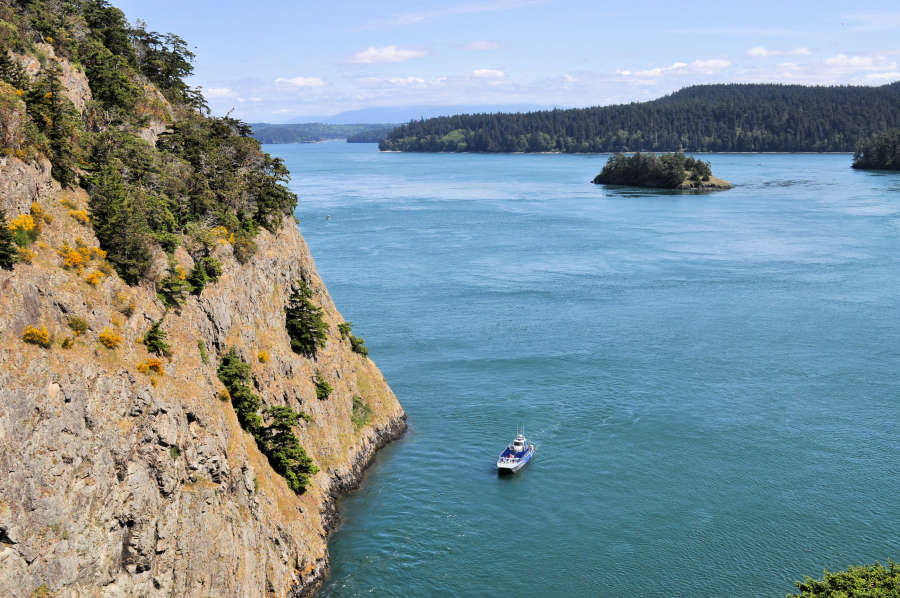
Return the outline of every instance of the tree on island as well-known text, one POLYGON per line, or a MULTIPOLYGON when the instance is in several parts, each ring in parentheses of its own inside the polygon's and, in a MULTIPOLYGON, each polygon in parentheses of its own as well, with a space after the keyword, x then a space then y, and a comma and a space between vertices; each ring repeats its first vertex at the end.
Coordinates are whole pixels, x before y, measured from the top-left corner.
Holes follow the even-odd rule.
POLYGON ((852 167, 858 169, 900 170, 900 127, 873 136, 863 141, 857 146, 852 167))
POLYGON ((638 152, 631 157, 618 152, 609 158, 601 173, 592 181, 596 184, 610 184, 672 189, 683 187, 701 187, 710 180, 712 174, 710 164, 701 160, 686 156, 682 153, 648 154, 638 152))

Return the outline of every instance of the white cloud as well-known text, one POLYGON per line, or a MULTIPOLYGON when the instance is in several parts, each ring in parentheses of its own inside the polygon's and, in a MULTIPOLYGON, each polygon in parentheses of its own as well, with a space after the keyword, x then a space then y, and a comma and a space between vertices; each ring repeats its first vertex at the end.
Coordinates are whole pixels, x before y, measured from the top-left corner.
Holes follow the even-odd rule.
POLYGON ((896 71, 890 71, 892 72, 875 73, 867 75, 866 78, 870 80, 882 80, 887 81, 900 80, 900 72, 896 71))
POLYGON ((893 61, 888 61, 885 57, 880 55, 868 56, 849 56, 845 54, 839 54, 825 59, 825 64, 837 71, 842 72, 881 71, 889 71, 897 69, 897 63, 893 61))
POLYGON ((275 84, 280 87, 294 88, 315 87, 324 87, 326 84, 320 77, 309 77, 297 76, 299 77, 287 78, 278 78, 275 80, 275 84))
POLYGON ((400 63, 415 58, 423 57, 427 55, 427 51, 422 50, 404 49, 398 48, 395 44, 383 47, 376 47, 372 46, 351 56, 347 61, 356 64, 400 63))
POLYGON ((464 49, 470 51, 491 51, 496 50, 500 48, 500 44, 495 41, 481 40, 477 40, 469 43, 464 46, 464 49))
POLYGON ((477 69, 472 72, 472 76, 476 78, 483 79, 501 79, 506 77, 506 73, 501 70, 495 69, 477 69))
POLYGON ((696 60, 689 63, 683 62, 675 62, 667 66, 635 71, 628 69, 617 70, 616 74, 623 76, 631 76, 645 78, 655 78, 663 75, 680 74, 712 74, 717 71, 727 68, 732 64, 729 60, 721 59, 710 59, 706 60, 696 60))
POLYGON ((425 84, 425 79, 419 77, 410 76, 403 78, 393 78, 387 80, 394 85, 403 86, 421 85, 425 84))
POLYGON ((788 50, 775 50, 767 48, 763 46, 756 46, 749 49, 747 53, 749 56, 758 57, 787 56, 811 55, 810 49, 805 47, 800 47, 788 50))
POLYGON ((208 98, 221 98, 232 97, 236 96, 236 92, 226 87, 213 87, 215 88, 204 89, 204 95, 208 98))
POLYGON ((578 81, 579 80, 575 77, 569 74, 564 74, 562 78, 564 82, 569 83, 573 83, 578 81))

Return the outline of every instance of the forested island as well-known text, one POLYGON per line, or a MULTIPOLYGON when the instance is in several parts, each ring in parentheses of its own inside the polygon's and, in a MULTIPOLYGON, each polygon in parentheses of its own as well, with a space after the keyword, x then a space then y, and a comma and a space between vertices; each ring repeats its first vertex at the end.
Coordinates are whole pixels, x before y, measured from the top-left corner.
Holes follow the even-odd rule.
POLYGON ((579 109, 540 111, 525 113, 467 114, 412 121, 396 129, 380 143, 380 149, 387 151, 450 152, 564 152, 568 153, 653 151, 722 152, 854 152, 859 141, 886 129, 900 126, 900 82, 878 87, 852 86, 812 86, 769 84, 723 84, 691 86, 653 101, 579 109))
POLYGON ((312 143, 334 139, 345 139, 349 142, 364 143, 376 143, 385 137, 395 126, 391 124, 341 124, 319 123, 281 124, 257 123, 251 125, 253 136, 262 144, 312 143))
POLYGON ((889 170, 900 171, 900 127, 876 135, 860 143, 855 153, 852 167, 858 169, 889 170))
POLYGON ((729 189, 733 186, 725 180, 712 176, 710 163, 686 156, 682 153, 670 153, 658 155, 637 153, 632 156, 617 153, 609 158, 602 171, 591 181, 595 184, 625 185, 652 188, 700 191, 729 189))

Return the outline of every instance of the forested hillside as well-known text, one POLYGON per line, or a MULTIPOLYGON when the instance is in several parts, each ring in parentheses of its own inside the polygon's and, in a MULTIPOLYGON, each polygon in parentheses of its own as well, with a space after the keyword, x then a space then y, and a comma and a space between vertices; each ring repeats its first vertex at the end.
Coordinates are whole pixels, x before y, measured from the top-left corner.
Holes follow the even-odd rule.
MULTIPOLYGON (((154 249, 158 247, 171 257, 177 246, 185 246, 195 259, 205 258, 221 237, 231 240, 239 259, 247 259, 254 251, 254 237, 261 226, 273 231, 296 206, 296 197, 285 185, 289 174, 280 160, 262 152, 247 125, 231 118, 210 118, 202 93, 183 82, 193 69, 187 43, 175 34, 159 34, 128 23, 121 11, 102 0, 47 2, 37 0, 0 5, 0 152, 28 161, 48 157, 54 178, 70 189, 84 188, 90 193, 89 220, 112 266, 127 283, 136 284, 148 274, 154 249), (83 71, 91 92, 76 107, 63 84, 62 77, 78 79, 83 71)), ((189 287, 173 268, 159 286, 180 297, 189 287)))
POLYGON ((557 110, 510 114, 479 114, 442 117, 413 121, 394 130, 380 145, 381 150, 436 152, 530 152, 703 151, 768 152, 791 151, 828 152, 853 152, 859 141, 885 129, 900 126, 900 82, 879 87, 845 86, 832 87, 766 84, 725 84, 692 86, 653 101, 582 109, 557 110))

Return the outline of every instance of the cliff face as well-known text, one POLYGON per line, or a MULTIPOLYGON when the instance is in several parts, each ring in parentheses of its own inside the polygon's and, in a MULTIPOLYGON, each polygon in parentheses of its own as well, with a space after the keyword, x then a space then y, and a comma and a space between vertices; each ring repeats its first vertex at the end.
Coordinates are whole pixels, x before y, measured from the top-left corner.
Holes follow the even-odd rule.
MULTIPOLYGON (((134 287, 124 284, 95 251, 82 266, 66 264, 64 248, 82 248, 85 255, 99 245, 90 225, 78 222, 77 211, 89 207, 86 192, 59 189, 46 161, 27 163, 11 156, 0 158, 0 206, 10 218, 32 210, 41 229, 29 260, 0 275, 0 595, 25 598, 35 595, 73 596, 307 596, 319 586, 328 566, 326 534, 333 525, 335 496, 353 487, 378 448, 404 431, 406 416, 373 361, 354 352, 337 330, 343 319, 332 302, 293 219, 287 217, 274 234, 262 230, 256 238, 258 249, 246 265, 236 262, 229 241, 221 240, 214 254, 223 264, 223 276, 196 296, 188 296, 180 309, 165 311, 151 280, 134 287), (252 436, 241 429, 230 402, 219 397, 218 360, 232 346, 252 368, 255 390, 265 405, 287 405, 312 417, 293 430, 320 470, 305 493, 296 496, 259 451, 252 436), (293 281, 307 280, 329 326, 327 341, 314 360, 292 353, 285 327, 285 307, 293 281), (137 368, 151 357, 141 340, 152 323, 163 318, 173 355, 162 361, 162 375, 137 368), (47 330, 49 347, 24 342, 23 333, 28 326, 47 330), (366 424, 351 420, 356 396, 371 410, 366 424), (326 400, 317 399, 313 377, 319 375, 334 388, 326 400), (122 338, 117 348, 109 349, 99 341, 103 333, 122 338), (84 318, 88 328, 78 335, 68 325, 73 317, 84 318), (89 282, 90 273, 99 268, 107 274, 89 282)), ((67 88, 85 94, 77 74, 67 73, 67 88)), ((174 257, 188 271, 193 263, 189 255, 179 247, 174 257)), ((161 128, 157 122, 146 133, 153 138, 161 128)))

